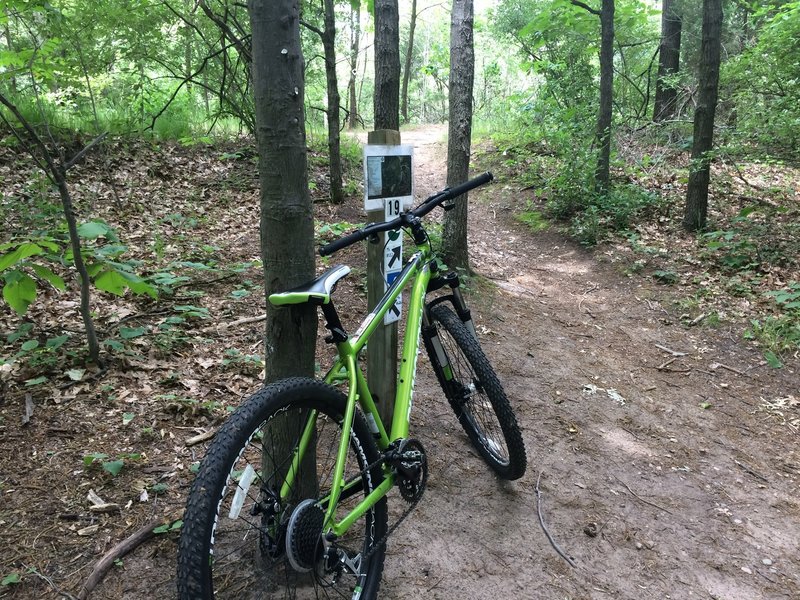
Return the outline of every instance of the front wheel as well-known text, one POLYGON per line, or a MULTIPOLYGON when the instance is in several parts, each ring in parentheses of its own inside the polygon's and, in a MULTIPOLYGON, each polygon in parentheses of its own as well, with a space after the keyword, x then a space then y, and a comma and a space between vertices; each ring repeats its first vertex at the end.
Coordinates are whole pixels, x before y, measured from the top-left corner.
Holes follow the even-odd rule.
POLYGON ((425 335, 425 346, 438 379, 453 410, 472 443, 490 467, 502 478, 511 480, 520 478, 525 472, 527 461, 523 440, 514 414, 507 397, 492 367, 475 338, 460 319, 448 308, 440 304, 433 307, 430 312, 436 335, 425 335))
MULTIPOLYGON (((263 388, 240 406, 218 432, 205 455, 188 497, 178 552, 177 586, 180 600, 305 598, 336 597, 375 599, 380 584, 385 548, 379 544, 387 529, 386 498, 381 499, 356 520, 343 535, 331 542, 325 535, 323 523, 341 435, 347 398, 334 387, 314 380, 298 378, 284 380, 263 388)), ((334 518, 340 519, 380 484, 383 475, 376 464, 379 454, 362 416, 357 412, 353 423, 343 477, 348 483, 338 502, 334 518)))

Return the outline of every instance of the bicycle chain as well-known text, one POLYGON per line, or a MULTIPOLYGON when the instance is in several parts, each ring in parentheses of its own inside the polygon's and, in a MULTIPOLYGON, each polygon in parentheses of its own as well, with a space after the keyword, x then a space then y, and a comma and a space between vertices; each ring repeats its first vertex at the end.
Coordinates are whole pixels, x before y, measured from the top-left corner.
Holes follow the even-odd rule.
MULTIPOLYGON (((385 545, 389 537, 402 523, 410 514, 421 500, 421 496, 409 504, 409 506, 399 518, 376 543, 372 545, 370 549, 362 556, 361 560, 366 561, 380 548, 385 545)), ((379 459, 368 465, 358 473, 354 475, 346 481, 346 485, 365 475, 374 468, 386 462, 386 456, 382 455, 379 459)))

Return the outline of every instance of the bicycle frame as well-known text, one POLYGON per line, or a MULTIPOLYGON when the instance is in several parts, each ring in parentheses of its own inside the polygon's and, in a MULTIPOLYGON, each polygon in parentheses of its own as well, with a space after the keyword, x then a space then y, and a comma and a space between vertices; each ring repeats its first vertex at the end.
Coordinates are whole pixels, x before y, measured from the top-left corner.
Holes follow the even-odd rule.
MULTIPOLYGON (((337 344, 338 357, 324 378, 325 382, 331 384, 348 381, 348 403, 342 423, 342 432, 330 492, 326 500, 326 527, 337 536, 342 536, 352 524, 388 493, 395 483, 393 473, 384 467, 384 480, 365 498, 338 522, 335 516, 338 501, 345 490, 360 483, 360 479, 348 484, 344 481, 345 464, 356 407, 359 404, 380 450, 386 450, 392 441, 408 437, 421 328, 428 285, 431 278, 432 252, 427 242, 417 245, 417 251, 408 261, 398 277, 388 289, 380 301, 364 320, 353 336, 337 344), (407 311, 406 329, 391 427, 388 433, 369 390, 364 374, 358 364, 358 356, 398 297, 410 283, 411 290, 407 311)), ((288 497, 304 455, 312 439, 317 415, 313 410, 309 417, 280 493, 282 498, 288 497)))

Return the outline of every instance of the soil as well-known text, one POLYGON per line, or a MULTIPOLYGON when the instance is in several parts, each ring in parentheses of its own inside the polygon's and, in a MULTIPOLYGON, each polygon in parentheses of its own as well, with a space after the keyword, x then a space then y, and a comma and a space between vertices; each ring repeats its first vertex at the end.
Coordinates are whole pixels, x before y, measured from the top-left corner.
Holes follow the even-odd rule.
MULTIPOLYGON (((599 598, 800 598, 800 482, 798 362, 790 358, 781 370, 768 367, 757 348, 741 339, 742 323, 690 326, 677 315, 670 288, 624 274, 599 251, 586 251, 552 230, 533 232, 512 217, 526 201, 511 181, 499 181, 470 196, 470 259, 479 276, 471 280, 469 298, 484 348, 505 386, 523 431, 529 462, 527 474, 517 482, 498 481, 471 448, 422 358, 418 376, 411 434, 425 445, 431 465, 427 490, 418 507, 389 540, 381 597, 394 599, 599 598)), ((210 429, 258 383, 258 371, 245 361, 222 364, 225 348, 260 353, 260 323, 221 328, 215 326, 263 313, 263 302, 229 300, 243 276, 205 286, 206 300, 215 320, 197 324, 185 346, 159 354, 142 340, 138 356, 117 357, 104 377, 69 387, 67 381, 43 391, 10 385, 0 406, 0 553, 1 575, 17 572, 22 582, 0 587, 0 597, 20 599, 76 596, 94 564, 107 550, 152 519, 179 514, 192 476, 190 466, 202 456, 204 444, 186 446, 185 439, 210 429), (83 458, 94 451, 124 459, 117 478, 83 458), (89 488, 120 509, 108 514, 90 512, 89 488), (29 423, 20 427, 27 392, 36 406, 29 423)), ((176 533, 165 533, 140 546, 109 572, 92 598, 174 598, 176 533)), ((212 206, 214 177, 226 178, 224 171, 195 184, 214 225, 202 234, 219 245, 226 258, 258 256, 257 213, 252 177, 234 205, 212 206), (232 235, 221 214, 250 218, 251 229, 232 235)), ((444 186, 443 128, 403 131, 403 142, 416 145, 418 198, 444 186)), ((357 267, 340 290, 346 325, 352 326, 363 307, 363 249, 352 249, 335 258, 357 267)), ((318 206, 319 218, 330 222, 360 220, 357 200, 344 207, 318 206)), ((160 318, 134 302, 127 313, 154 324, 160 318)), ((183 160, 182 179, 194 167, 183 160)))

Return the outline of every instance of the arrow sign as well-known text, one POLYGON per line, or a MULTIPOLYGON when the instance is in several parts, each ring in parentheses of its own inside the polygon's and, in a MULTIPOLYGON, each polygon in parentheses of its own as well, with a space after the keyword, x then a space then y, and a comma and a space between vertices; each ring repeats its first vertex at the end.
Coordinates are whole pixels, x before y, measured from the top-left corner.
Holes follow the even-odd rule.
POLYGON ((387 265, 390 269, 394 268, 395 263, 400 263, 402 246, 397 246, 391 248, 391 254, 388 261, 387 265))

